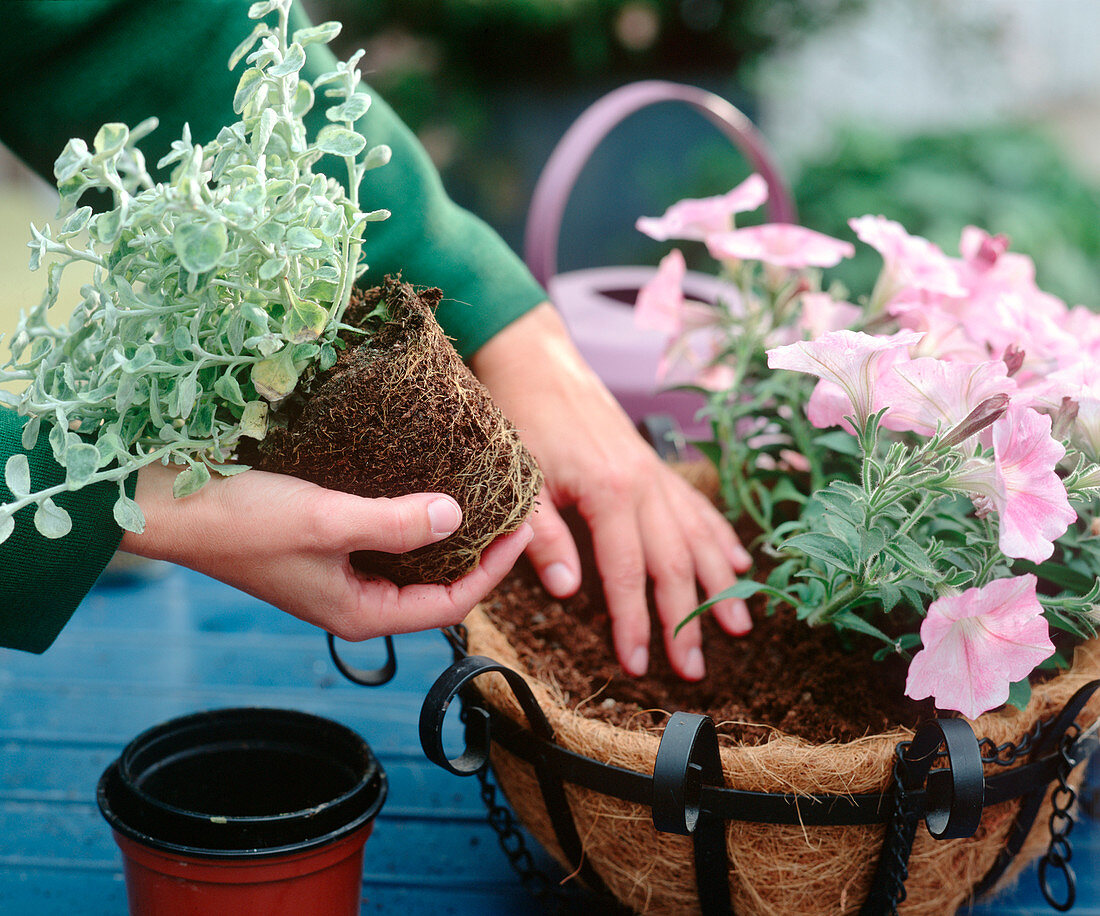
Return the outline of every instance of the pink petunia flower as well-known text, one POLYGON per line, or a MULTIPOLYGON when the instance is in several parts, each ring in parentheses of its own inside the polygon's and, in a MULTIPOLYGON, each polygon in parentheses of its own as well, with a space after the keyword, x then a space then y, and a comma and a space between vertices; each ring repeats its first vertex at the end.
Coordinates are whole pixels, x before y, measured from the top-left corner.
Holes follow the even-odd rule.
POLYGON ((770 223, 709 235, 706 240, 708 250, 717 260, 753 260, 783 268, 796 269, 811 267, 833 267, 843 259, 854 256, 855 250, 852 244, 795 224, 770 223))
POLYGON ((769 367, 807 373, 838 386, 844 392, 858 422, 862 424, 871 413, 874 401, 874 388, 882 360, 900 352, 919 341, 920 334, 904 330, 886 338, 849 330, 829 332, 816 340, 800 342, 770 349, 767 353, 769 367))
POLYGON ((849 225, 861 240, 875 249, 882 255, 888 282, 887 300, 900 295, 905 299, 911 299, 915 294, 926 293, 942 296, 960 296, 966 293, 958 278, 953 264, 940 248, 922 237, 910 235, 900 224, 881 216, 868 215, 849 220, 849 225))
POLYGON ((972 364, 921 357, 916 359, 896 362, 880 376, 876 392, 877 404, 890 407, 883 419, 883 426, 896 431, 912 431, 924 436, 930 436, 955 426, 969 415, 982 401, 999 394, 1011 394, 1015 388, 1014 382, 1008 377, 1005 363, 1000 360, 972 364))
POLYGON ((972 719, 1007 702, 1011 684, 1025 678, 1055 650, 1036 592, 1036 576, 1027 575, 995 580, 983 587, 967 589, 963 594, 943 597, 932 603, 919 630, 923 646, 909 666, 905 694, 915 700, 933 697, 938 708, 958 711, 972 719))
POLYGON ((636 325, 641 328, 661 331, 671 336, 680 334, 683 328, 685 299, 682 289, 683 280, 686 273, 686 262, 680 250, 674 249, 660 261, 657 271, 651 279, 639 290, 633 312, 636 325))
POLYGON ((727 231, 732 228, 732 217, 737 213, 755 210, 767 200, 768 190, 765 180, 759 174, 753 174, 727 194, 703 199, 686 199, 672 205, 661 218, 641 217, 636 222, 636 229, 656 240, 665 241, 670 239, 701 240, 712 234, 727 231))
POLYGON ((807 338, 814 339, 832 331, 851 328, 862 316, 864 310, 848 302, 838 300, 828 293, 822 292, 804 292, 799 297, 801 309, 796 328, 807 338))
POLYGON ((1026 559, 1039 564, 1053 554, 1053 542, 1064 534, 1076 517, 1056 468, 1065 453, 1064 447, 1051 437, 1051 418, 1019 404, 1011 403, 1004 415, 993 424, 994 461, 981 458, 969 459, 955 475, 951 485, 973 496, 980 511, 996 510, 999 518, 999 547, 1006 556, 1026 559))

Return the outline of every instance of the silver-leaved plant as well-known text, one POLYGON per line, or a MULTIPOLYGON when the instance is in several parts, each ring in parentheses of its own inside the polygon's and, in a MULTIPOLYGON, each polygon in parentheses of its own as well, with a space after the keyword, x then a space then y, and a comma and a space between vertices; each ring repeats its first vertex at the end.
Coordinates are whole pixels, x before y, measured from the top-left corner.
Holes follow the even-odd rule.
POLYGON ((46 433, 56 461, 66 470, 63 483, 36 490, 25 453, 8 458, 3 477, 15 499, 0 506, 0 542, 12 534, 16 511, 34 505, 34 525, 45 538, 60 538, 71 530, 71 518, 53 497, 98 482, 118 482, 114 519, 127 531, 142 532, 144 515, 125 491, 124 480, 153 461, 187 466, 174 481, 177 498, 197 491, 215 472, 226 476, 247 469, 231 462, 240 437, 264 438, 269 407, 291 394, 306 368, 329 369, 336 361, 337 332, 355 280, 361 273, 364 226, 389 215, 385 210, 362 212, 357 203, 363 173, 390 160, 388 146, 370 146, 355 126, 371 99, 359 90, 358 53, 311 82, 301 78, 306 45, 329 42, 340 32, 340 23, 330 22, 289 33, 289 0, 253 2, 248 15, 259 22, 229 60, 230 70, 247 61, 232 104, 240 119, 203 147, 193 143, 188 126, 157 168, 172 168, 167 182, 155 182, 136 143, 157 126, 154 118, 135 126, 105 124, 91 144, 73 138, 56 161, 60 229, 32 227, 31 270, 48 264, 47 289, 40 304, 20 319, 0 379, 27 383, 19 396, 0 390, 0 400, 27 417, 22 444, 28 451, 46 433), (56 328, 48 322, 66 267, 85 261, 94 267, 68 324, 56 328), (333 101, 325 113, 330 123, 310 138, 303 121, 321 87, 333 101), (325 153, 341 157, 347 166, 348 188, 312 169, 325 153), (114 206, 98 214, 79 201, 92 188, 108 192, 114 206))

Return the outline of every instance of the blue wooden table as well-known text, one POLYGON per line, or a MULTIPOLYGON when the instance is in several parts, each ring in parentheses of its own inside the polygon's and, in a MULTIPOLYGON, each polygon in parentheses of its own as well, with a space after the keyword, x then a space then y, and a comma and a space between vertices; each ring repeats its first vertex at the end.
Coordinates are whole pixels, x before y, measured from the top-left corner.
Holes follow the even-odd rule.
MULTIPOLYGON (((160 564, 139 577, 109 576, 90 594, 53 647, 42 657, 0 649, 0 914, 7 916, 122 916, 127 912, 120 857, 93 798, 98 777, 129 740, 151 725, 197 710, 236 706, 270 706, 302 710, 330 717, 358 731, 368 740, 389 775, 390 794, 366 847, 362 912, 403 914, 528 914, 539 910, 512 870, 486 820, 476 780, 451 776, 425 760, 417 739, 417 717, 426 689, 450 662, 450 648, 438 632, 397 637, 398 674, 387 686, 371 689, 353 686, 335 672, 320 632, 219 583, 183 569, 160 564)), ((1074 913, 1100 916, 1100 829, 1083 819, 1072 833, 1080 898, 1074 913)), ((971 911, 982 916, 1018 916, 1048 912, 1031 869, 1013 893, 971 911)), ((381 641, 346 649, 350 664, 368 668, 382 663, 381 641)))

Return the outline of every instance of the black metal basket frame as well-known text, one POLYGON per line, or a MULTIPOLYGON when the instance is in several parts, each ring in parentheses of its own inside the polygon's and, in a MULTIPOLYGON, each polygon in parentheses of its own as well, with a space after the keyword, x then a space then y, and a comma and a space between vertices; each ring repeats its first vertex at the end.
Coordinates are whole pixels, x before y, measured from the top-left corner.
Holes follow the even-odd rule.
MULTIPOLYGON (((1017 798, 1022 801, 1004 847, 973 893, 976 897, 992 888, 1008 869, 1032 829, 1052 783, 1053 810, 1049 818, 1050 843, 1037 869, 1041 890, 1050 907, 1063 912, 1072 908, 1077 895, 1070 840, 1076 796, 1069 773, 1098 747, 1095 727, 1083 732, 1076 720, 1100 685, 1100 679, 1084 684, 1057 714, 1041 721, 1017 742, 1000 745, 978 738, 965 718, 937 718, 920 725, 912 740, 898 743, 892 785, 884 792, 857 795, 749 792, 724 786, 716 728, 708 715, 673 712, 662 733, 652 775, 622 768, 573 752, 556 743, 553 729, 523 675, 486 656, 468 655, 464 627, 443 630, 454 651, 455 662, 439 676, 424 699, 419 719, 419 738, 428 759, 457 776, 478 776, 493 828, 524 882, 547 892, 553 884, 538 874, 508 811, 497 804, 488 773, 492 742, 532 766, 559 848, 583 884, 603 901, 604 912, 619 909, 586 856, 564 789, 568 783, 649 808, 656 831, 692 837, 698 895, 703 916, 733 915, 724 822, 729 820, 806 826, 887 825, 872 885, 860 912, 861 916, 893 914, 905 899, 909 857, 921 820, 936 840, 973 836, 985 808, 1017 798), (526 727, 487 707, 473 682, 488 672, 503 676, 527 721, 526 727), (455 699, 460 700, 465 745, 458 757, 449 757, 443 745, 444 722, 455 699), (987 774, 986 764, 1001 769, 987 774)), ((328 648, 339 671, 349 680, 369 687, 384 684, 397 672, 392 639, 386 637, 386 661, 379 670, 359 670, 344 664, 330 635, 328 648)))

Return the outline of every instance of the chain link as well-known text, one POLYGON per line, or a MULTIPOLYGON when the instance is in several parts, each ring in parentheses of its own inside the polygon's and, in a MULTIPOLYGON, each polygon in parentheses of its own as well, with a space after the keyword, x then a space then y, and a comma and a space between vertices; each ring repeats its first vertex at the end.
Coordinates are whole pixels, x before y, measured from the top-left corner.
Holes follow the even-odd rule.
POLYGON ((1041 891, 1051 907, 1060 912, 1066 912, 1073 907, 1076 897, 1076 880, 1074 871, 1071 865, 1072 851, 1069 836, 1075 824, 1071 811, 1078 795, 1068 780, 1070 773, 1077 762, 1070 753, 1081 729, 1075 724, 1063 734, 1059 747, 1060 761, 1057 774, 1058 784, 1051 793, 1052 810, 1048 822, 1050 840, 1046 853, 1038 864, 1038 875, 1041 891), (1065 899, 1058 900, 1051 885, 1051 870, 1060 875, 1065 887, 1065 899))

